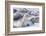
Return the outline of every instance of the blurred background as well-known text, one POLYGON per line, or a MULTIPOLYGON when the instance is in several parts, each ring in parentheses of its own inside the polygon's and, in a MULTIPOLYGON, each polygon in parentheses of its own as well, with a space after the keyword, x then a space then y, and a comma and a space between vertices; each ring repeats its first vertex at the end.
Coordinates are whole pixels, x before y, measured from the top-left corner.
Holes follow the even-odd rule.
POLYGON ((39 17, 40 19, 39 15, 40 17, 39 12, 40 14, 39 8, 23 8, 25 7, 21 8, 22 7, 16 8, 17 7, 13 8, 13 28, 19 27, 17 28, 22 27, 30 27, 34 25, 35 26, 36 24, 36 27, 39 23, 39 17))

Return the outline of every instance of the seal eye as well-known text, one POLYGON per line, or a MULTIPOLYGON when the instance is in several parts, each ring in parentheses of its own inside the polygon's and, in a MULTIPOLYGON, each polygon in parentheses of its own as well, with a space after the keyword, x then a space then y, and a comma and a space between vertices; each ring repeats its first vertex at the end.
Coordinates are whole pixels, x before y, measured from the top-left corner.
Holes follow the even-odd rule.
POLYGON ((28 23, 27 26, 30 26, 28 23))
POLYGON ((13 9, 13 13, 16 13, 18 11, 15 9, 13 9))
POLYGON ((23 16, 19 14, 18 14, 14 16, 14 21, 16 21, 22 18, 23 16))

